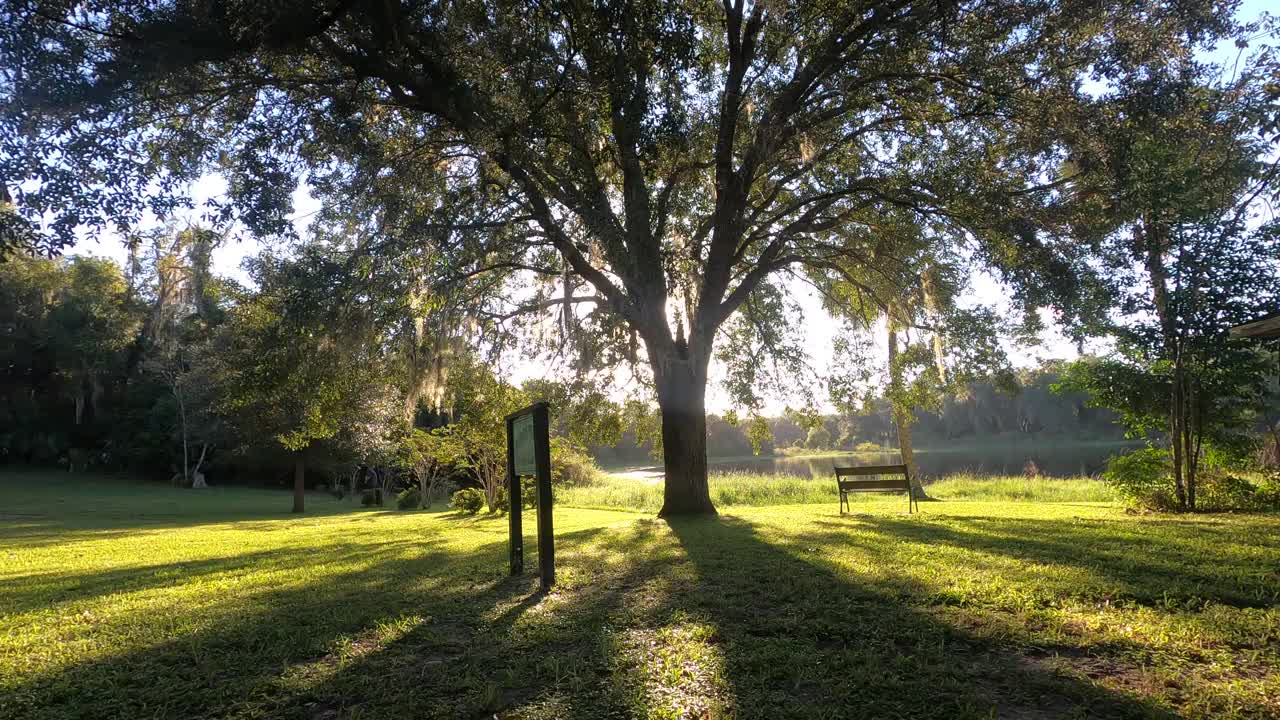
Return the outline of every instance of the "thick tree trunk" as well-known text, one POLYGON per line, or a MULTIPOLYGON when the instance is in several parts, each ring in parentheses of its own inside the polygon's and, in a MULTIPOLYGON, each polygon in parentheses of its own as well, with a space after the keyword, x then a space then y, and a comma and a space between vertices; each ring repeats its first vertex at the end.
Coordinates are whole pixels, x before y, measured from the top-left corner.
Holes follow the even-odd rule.
POLYGON ((294 483, 293 506, 292 512, 296 513, 300 513, 304 512, 305 487, 305 456, 303 451, 295 452, 294 483))
POLYGON ((678 356, 655 364, 658 398, 662 421, 662 435, 665 477, 663 505, 659 517, 698 514, 717 514, 710 497, 707 476, 705 396, 706 386, 705 363, 678 356))

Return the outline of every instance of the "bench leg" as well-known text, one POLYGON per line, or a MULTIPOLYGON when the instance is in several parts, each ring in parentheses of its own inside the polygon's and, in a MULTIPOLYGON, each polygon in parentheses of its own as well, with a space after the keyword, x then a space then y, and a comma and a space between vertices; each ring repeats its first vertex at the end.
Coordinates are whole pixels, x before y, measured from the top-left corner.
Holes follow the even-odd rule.
POLYGON ((848 503, 847 494, 843 491, 839 492, 840 513, 842 516, 845 512, 848 503))

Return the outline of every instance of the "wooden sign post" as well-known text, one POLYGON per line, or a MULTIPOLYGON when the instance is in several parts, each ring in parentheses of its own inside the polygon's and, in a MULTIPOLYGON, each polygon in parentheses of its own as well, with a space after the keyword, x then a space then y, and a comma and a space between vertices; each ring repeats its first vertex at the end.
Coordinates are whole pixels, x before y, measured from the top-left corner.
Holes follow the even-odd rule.
POLYGON ((523 545, 521 477, 534 477, 537 484, 537 519, 540 586, 543 591, 549 590, 554 582, 554 544, 552 518, 552 501, 549 435, 549 405, 545 402, 538 402, 506 417, 507 443, 507 478, 509 503, 510 571, 513 576, 523 572, 523 545))

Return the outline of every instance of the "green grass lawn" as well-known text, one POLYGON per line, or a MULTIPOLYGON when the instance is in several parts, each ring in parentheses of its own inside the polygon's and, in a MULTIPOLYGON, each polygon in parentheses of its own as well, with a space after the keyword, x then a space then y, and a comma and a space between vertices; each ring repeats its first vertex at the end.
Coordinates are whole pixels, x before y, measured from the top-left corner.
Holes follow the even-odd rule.
MULTIPOLYGON (((1064 478, 1009 476, 978 476, 971 474, 956 474, 930 482, 924 487, 931 498, 945 500, 1074 502, 1108 503, 1114 499, 1114 494, 1101 480, 1086 477, 1064 478)), ((834 477, 808 479, 784 474, 768 475, 746 472, 713 472, 709 479, 710 492, 717 507, 769 506, 791 504, 814 504, 831 505, 837 502, 834 477)), ((659 483, 603 474, 594 483, 584 486, 566 487, 558 490, 561 503, 586 508, 632 510, 653 514, 662 506, 662 487, 659 483)), ((867 496, 855 496, 855 503, 867 496)), ((900 502, 905 506, 906 500, 903 494, 900 502)))
POLYGON ((858 498, 856 515, 838 516, 834 503, 726 509, 721 518, 666 522, 635 513, 560 507, 555 514, 560 585, 548 596, 537 595, 535 575, 506 577, 506 518, 356 508, 316 495, 306 517, 290 517, 288 493, 229 489, 186 491, 122 481, 13 473, 0 476, 0 718, 104 718, 662 718, 915 718, 1280 717, 1280 516, 1134 517, 1102 504, 950 501, 922 504, 923 513, 908 517, 902 497, 858 498))

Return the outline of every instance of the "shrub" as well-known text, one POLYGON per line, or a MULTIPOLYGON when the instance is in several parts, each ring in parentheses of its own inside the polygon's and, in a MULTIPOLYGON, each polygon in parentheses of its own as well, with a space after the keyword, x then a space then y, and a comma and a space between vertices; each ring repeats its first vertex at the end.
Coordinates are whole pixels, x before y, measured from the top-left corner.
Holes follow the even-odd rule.
POLYGON ((854 448, 855 452, 868 453, 877 453, 882 452, 882 448, 877 444, 869 441, 865 441, 857 444, 854 448))
POLYGON ((1256 487, 1247 480, 1234 474, 1222 472, 1203 472, 1198 475, 1196 509, 1208 511, 1248 510, 1261 509, 1256 487))
POLYGON ((536 481, 526 479, 522 481, 521 492, 522 507, 527 508, 536 508, 538 503, 537 485, 536 481))
POLYGON ((555 438, 552 442, 552 455, 551 459, 553 484, 574 485, 588 485, 600 480, 601 473, 594 460, 585 452, 555 438))
POLYGON ((1133 508, 1163 511, 1174 509, 1176 504, 1172 491, 1170 454, 1167 450, 1148 447, 1127 454, 1114 456, 1109 459, 1107 468, 1102 475, 1108 484, 1114 488, 1124 503, 1133 508))
POLYGON ((402 491, 397 495, 396 504, 398 509, 403 510, 414 509, 420 506, 421 502, 421 494, 418 488, 412 487, 402 491))
POLYGON ((374 506, 378 504, 378 491, 374 489, 367 489, 362 492, 361 501, 362 506, 369 507, 374 506))
POLYGON ((484 507, 485 501, 484 495, 479 489, 473 488, 465 488, 454 493, 451 498, 451 507, 465 514, 471 515, 475 515, 484 507))
POLYGON ((1280 509, 1280 468, 1264 468, 1261 474, 1261 478, 1258 484, 1256 495, 1259 507, 1266 509, 1280 509))

